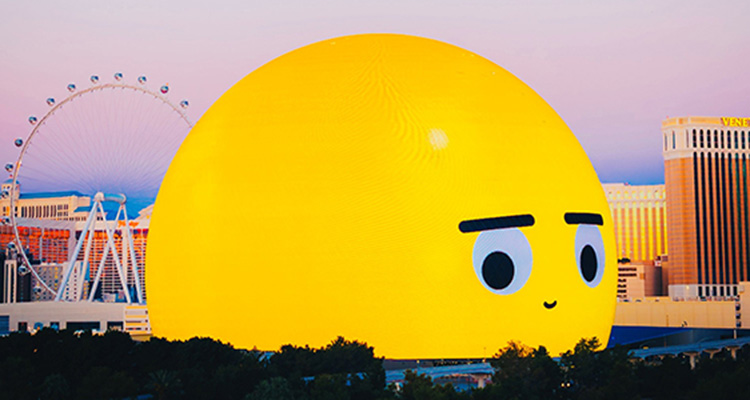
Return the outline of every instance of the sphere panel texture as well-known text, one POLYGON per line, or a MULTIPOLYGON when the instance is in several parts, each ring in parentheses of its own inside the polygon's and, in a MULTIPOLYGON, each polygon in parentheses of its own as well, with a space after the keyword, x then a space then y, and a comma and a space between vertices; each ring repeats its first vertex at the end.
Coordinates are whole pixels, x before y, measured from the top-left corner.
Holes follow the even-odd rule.
POLYGON ((379 355, 391 358, 487 357, 514 339, 530 346, 544 345, 554 354, 572 348, 581 338, 597 336, 606 345, 614 315, 617 268, 612 221, 602 188, 588 158, 567 126, 547 103, 516 77, 483 57, 443 42, 406 35, 368 34, 326 40, 289 52, 251 73, 226 92, 198 121, 173 160, 159 193, 151 222, 146 272, 149 311, 154 335, 177 339, 208 335, 239 347, 275 350, 285 344, 323 346, 339 335, 371 344, 379 355), (578 266, 584 247, 586 266, 578 266))

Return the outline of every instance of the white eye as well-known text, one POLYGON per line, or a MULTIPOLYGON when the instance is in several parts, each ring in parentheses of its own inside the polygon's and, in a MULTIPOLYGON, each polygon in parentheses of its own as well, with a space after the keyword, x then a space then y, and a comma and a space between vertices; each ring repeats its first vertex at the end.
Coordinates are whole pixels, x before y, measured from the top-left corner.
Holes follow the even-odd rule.
POLYGON ((473 251, 473 263, 476 275, 485 288, 494 293, 502 295, 509 295, 521 289, 525 284, 531 274, 532 264, 532 251, 530 245, 523 232, 516 228, 508 228, 486 231, 480 233, 475 243, 473 251))
POLYGON ((575 255, 580 275, 586 285, 593 288, 600 283, 603 276, 605 263, 605 254, 603 241, 600 230, 597 226, 592 225, 580 224, 576 232, 575 243, 575 255))

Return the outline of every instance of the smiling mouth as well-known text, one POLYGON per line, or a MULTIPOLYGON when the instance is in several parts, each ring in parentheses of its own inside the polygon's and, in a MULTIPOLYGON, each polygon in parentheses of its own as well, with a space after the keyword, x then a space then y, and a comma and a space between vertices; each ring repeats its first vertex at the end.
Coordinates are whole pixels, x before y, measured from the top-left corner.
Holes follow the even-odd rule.
POLYGON ((546 301, 543 303, 545 308, 550 309, 554 308, 557 304, 557 302, 556 300, 551 303, 546 302, 546 301))

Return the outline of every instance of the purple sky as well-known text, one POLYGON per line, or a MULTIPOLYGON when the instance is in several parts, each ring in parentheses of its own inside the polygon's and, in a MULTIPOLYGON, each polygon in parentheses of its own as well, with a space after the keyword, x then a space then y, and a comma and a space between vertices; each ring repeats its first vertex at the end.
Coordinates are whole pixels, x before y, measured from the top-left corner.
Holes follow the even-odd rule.
POLYGON ((0 2, 0 161, 14 161, 17 154, 11 139, 28 135, 31 126, 25 120, 31 113, 40 116, 48 109, 43 101, 49 96, 64 98, 67 82, 85 83, 92 73, 108 80, 118 70, 133 81, 137 75, 146 74, 152 87, 169 81, 171 100, 178 101, 185 96, 192 103, 188 115, 195 121, 229 87, 265 62, 300 46, 331 37, 357 33, 378 32, 408 33, 449 42, 480 54, 512 72, 538 92, 560 114, 580 140, 604 182, 663 183, 659 125, 664 117, 683 115, 750 116, 750 2, 744 1, 500 1, 390 1, 245 1, 223 2, 193 1, 85 1, 65 2, 48 0, 32 2, 0 2))

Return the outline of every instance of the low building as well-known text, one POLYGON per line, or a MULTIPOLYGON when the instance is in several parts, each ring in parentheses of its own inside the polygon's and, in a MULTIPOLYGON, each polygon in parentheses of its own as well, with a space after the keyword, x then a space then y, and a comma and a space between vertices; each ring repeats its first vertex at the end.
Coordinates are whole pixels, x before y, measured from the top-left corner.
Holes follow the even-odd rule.
POLYGON ((618 262, 618 269, 617 299, 621 301, 628 301, 647 297, 658 296, 662 294, 661 275, 662 277, 661 266, 658 262, 638 262, 634 263, 628 262, 618 262))
POLYGON ((675 300, 669 297, 648 297, 633 301, 617 303, 614 325, 625 326, 670 327, 716 329, 735 329, 745 327, 750 327, 750 282, 741 282, 737 287, 737 297, 720 299, 710 301, 704 300, 675 300))
POLYGON ((120 330, 125 331, 136 337, 144 337, 150 335, 150 329, 147 310, 145 305, 132 305, 121 303, 84 302, 31 302, 25 303, 0 304, 0 334, 6 334, 13 331, 26 332, 32 332, 44 328, 80 330, 90 330, 94 332, 103 332, 107 330, 120 330))

